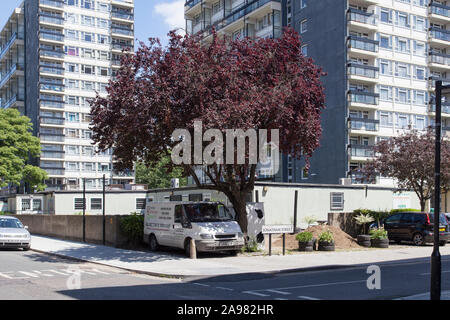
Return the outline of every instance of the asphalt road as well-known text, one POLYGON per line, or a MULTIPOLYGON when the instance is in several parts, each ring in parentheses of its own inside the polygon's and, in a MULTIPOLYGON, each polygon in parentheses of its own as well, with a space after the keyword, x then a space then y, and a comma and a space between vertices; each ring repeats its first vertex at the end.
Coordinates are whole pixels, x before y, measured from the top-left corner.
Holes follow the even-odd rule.
MULTIPOLYGON (((0 300, 23 299, 63 300, 68 299, 93 300, 129 299, 134 300, 229 300, 343 300, 394 299, 423 293, 429 291, 430 273, 429 259, 405 260, 387 264, 380 264, 379 282, 369 281, 370 284, 380 284, 380 289, 368 290, 367 279, 372 275, 367 273, 367 266, 357 266, 351 268, 275 275, 259 274, 251 274, 187 280, 168 279, 136 274, 118 269, 87 263, 76 262, 33 252, 11 251, 0 251, 0 300)), ((450 290, 450 255, 442 257, 443 264, 442 285, 443 290, 450 290)))

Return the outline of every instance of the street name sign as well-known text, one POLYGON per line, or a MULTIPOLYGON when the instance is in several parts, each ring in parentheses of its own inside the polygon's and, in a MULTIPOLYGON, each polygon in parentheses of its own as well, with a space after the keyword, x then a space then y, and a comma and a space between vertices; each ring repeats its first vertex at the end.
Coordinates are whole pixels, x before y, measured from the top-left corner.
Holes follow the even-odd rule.
POLYGON ((289 234, 294 232, 294 228, 293 225, 265 225, 267 226, 263 226, 262 231, 263 234, 289 234))

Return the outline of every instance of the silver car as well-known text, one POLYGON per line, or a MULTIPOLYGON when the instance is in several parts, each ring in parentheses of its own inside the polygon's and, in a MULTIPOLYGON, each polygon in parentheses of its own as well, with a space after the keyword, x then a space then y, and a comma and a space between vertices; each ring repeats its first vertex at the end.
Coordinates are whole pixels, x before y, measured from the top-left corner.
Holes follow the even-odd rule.
POLYGON ((21 248, 26 251, 30 250, 31 242, 31 236, 29 232, 17 218, 5 216, 0 216, 0 248, 21 248))

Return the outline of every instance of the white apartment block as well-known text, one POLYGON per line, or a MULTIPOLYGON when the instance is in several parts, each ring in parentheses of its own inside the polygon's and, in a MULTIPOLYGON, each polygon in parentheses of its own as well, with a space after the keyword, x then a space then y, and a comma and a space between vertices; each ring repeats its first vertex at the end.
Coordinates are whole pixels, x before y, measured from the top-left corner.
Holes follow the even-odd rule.
POLYGON ((95 97, 97 92, 101 95, 106 95, 106 87, 120 66, 120 59, 123 49, 129 48, 134 52, 134 0, 26 0, 14 12, 0 34, 1 51, 0 55, 1 69, 0 91, 2 108, 17 108, 25 115, 31 118, 34 126, 34 134, 40 137, 42 148, 41 158, 35 163, 48 172, 49 178, 46 182, 49 190, 82 190, 84 178, 88 190, 102 189, 102 176, 106 174, 107 184, 126 184, 134 181, 134 171, 115 172, 111 151, 99 153, 91 140, 92 132, 88 126, 91 120, 89 100, 95 97))

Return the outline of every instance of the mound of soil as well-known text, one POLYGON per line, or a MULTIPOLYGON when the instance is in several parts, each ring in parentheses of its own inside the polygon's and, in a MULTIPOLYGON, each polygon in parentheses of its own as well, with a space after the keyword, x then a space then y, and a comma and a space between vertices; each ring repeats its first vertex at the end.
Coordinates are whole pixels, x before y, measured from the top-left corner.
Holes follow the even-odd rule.
MULTIPOLYGON (((347 249, 362 248, 358 245, 357 241, 338 227, 332 226, 314 226, 307 229, 306 231, 313 233, 314 238, 318 239, 321 233, 327 231, 331 231, 333 234, 336 249, 347 249)), ((286 235, 286 248, 289 250, 298 250, 298 242, 296 239, 296 235, 292 235, 288 234, 290 235, 286 235)), ((274 247, 282 247, 282 238, 274 240, 274 247)))

